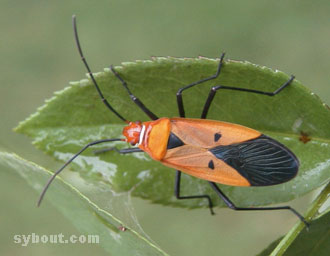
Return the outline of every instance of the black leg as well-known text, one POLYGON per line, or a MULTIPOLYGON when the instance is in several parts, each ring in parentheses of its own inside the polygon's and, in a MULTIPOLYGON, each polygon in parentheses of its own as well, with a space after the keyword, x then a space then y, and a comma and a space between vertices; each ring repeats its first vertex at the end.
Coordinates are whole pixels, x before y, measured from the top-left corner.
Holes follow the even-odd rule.
POLYGON ((144 152, 144 151, 137 147, 135 148, 130 148, 120 149, 120 150, 115 147, 110 147, 112 148, 107 148, 93 151, 94 154, 99 154, 111 151, 116 151, 117 153, 124 154, 139 152, 144 152))
POLYGON ((195 199, 204 198, 208 200, 210 211, 213 216, 214 214, 213 209, 213 205, 211 199, 209 195, 204 195, 186 196, 180 196, 180 192, 181 176, 181 171, 177 170, 176 173, 175 186, 174 191, 175 189, 175 195, 177 199, 195 199))
POLYGON ((110 69, 113 73, 121 82, 124 87, 127 91, 132 101, 147 115, 153 120, 157 120, 159 118, 151 111, 135 96, 132 93, 129 89, 126 82, 115 70, 113 66, 111 64, 110 69))
MULTIPOLYGON (((177 97, 178 110, 179 110, 180 117, 185 117, 184 104, 183 106, 182 92, 185 90, 202 83, 216 78, 220 75, 222 65, 225 54, 226 53, 222 53, 216 74, 206 78, 190 84, 184 87, 179 89, 176 95, 177 97)), ((187 196, 180 196, 181 173, 181 171, 177 170, 176 172, 175 189, 174 187, 176 199, 196 199, 203 198, 207 199, 209 203, 209 207, 212 215, 214 215, 213 206, 212 201, 209 195, 205 195, 187 196)))
POLYGON ((209 182, 211 186, 230 209, 238 211, 242 211, 261 210, 289 210, 294 214, 308 227, 309 225, 303 216, 300 214, 294 209, 289 206, 271 207, 254 207, 248 208, 236 207, 234 203, 222 192, 214 182, 209 182))
POLYGON ((273 92, 266 92, 257 90, 241 88, 237 87, 223 86, 221 85, 212 87, 210 91, 207 99, 204 106, 203 111, 201 115, 201 118, 204 119, 207 117, 207 114, 211 104, 217 91, 217 90, 224 89, 240 91, 253 93, 265 95, 270 96, 274 96, 280 92, 289 85, 291 84, 295 77, 292 74, 291 78, 282 85, 278 89, 273 92))
POLYGON ((190 88, 194 86, 202 83, 216 78, 220 75, 221 69, 223 62, 223 58, 224 60, 225 53, 221 53, 223 54, 221 55, 218 67, 216 74, 206 78, 190 84, 184 87, 179 89, 176 95, 177 99, 178 108, 180 116, 181 117, 185 117, 184 104, 183 106, 182 92, 185 90, 190 88))

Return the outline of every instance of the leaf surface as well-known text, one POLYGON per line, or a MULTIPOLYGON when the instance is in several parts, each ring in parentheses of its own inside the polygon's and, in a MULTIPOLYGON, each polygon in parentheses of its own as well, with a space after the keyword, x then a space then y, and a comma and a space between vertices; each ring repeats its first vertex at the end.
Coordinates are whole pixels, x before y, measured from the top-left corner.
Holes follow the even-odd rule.
MULTIPOLYGON (((240 124, 259 130, 284 144, 296 154, 301 164, 299 175, 294 179, 284 184, 269 187, 247 188, 221 186, 224 192, 239 206, 263 205, 288 201, 307 193, 327 182, 330 175, 330 110, 320 99, 301 84, 297 79, 290 86, 274 97, 236 91, 219 90, 209 111, 208 119, 220 120, 240 124)), ((122 137, 121 132, 124 124, 103 105, 92 83, 85 79, 78 82, 73 82, 70 86, 59 92, 36 112, 18 126, 16 130, 33 138, 33 143, 40 149, 62 161, 67 160, 89 142, 100 139, 122 137)), ((132 191, 132 195, 144 198, 156 203, 187 207, 207 206, 205 200, 177 200, 173 195, 174 171, 151 159, 144 153, 120 155, 114 151, 95 156, 91 149, 76 159, 71 168, 79 172, 83 178, 96 186, 107 184, 115 191, 132 191)), ((115 68, 127 83, 131 91, 149 108, 160 117, 177 117, 178 113, 175 96, 178 89, 193 82, 215 74, 219 60, 203 58, 192 59, 168 57, 122 64, 115 68)), ((183 99, 187 117, 199 118, 210 88, 215 85, 234 86, 270 92, 274 91, 290 78, 286 74, 246 62, 226 61, 218 78, 183 92, 183 99)), ((126 91, 108 68, 95 75, 101 89, 105 96, 115 109, 127 119, 147 121, 148 117, 131 101, 126 91)), ((209 193, 218 205, 223 205, 205 181, 183 175, 182 195, 209 193)), ((110 144, 95 146, 94 150, 102 148, 113 147, 124 148, 128 147, 125 143, 118 142, 110 144)))
MULTIPOLYGON (((126 223, 100 208, 91 200, 83 195, 70 185, 65 182, 60 178, 56 178, 51 187, 47 195, 50 200, 77 228, 83 235, 99 235, 98 239, 94 237, 94 241, 98 241, 103 248, 112 255, 152 255, 168 255, 150 240, 138 229, 130 228, 128 223, 126 223), (124 232, 120 227, 129 227, 124 232)), ((29 162, 17 156, 17 155, 4 152, 0 152, 0 168, 13 171, 23 178, 35 189, 40 192, 45 182, 50 176, 50 172, 43 168, 31 162, 29 162)))

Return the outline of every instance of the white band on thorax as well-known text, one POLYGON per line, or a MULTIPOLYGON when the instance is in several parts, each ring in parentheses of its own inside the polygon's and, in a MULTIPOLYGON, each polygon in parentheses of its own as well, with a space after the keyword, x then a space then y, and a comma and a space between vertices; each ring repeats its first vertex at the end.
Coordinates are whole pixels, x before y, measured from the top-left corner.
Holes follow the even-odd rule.
POLYGON ((142 127, 142 131, 141 129, 138 145, 139 145, 142 143, 145 133, 145 125, 143 125, 142 127))

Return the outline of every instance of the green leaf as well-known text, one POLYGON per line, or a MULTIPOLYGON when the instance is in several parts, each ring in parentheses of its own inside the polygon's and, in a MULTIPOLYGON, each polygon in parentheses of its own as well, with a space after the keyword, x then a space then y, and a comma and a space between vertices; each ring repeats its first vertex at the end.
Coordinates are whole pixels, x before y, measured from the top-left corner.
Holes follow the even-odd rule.
MULTIPOLYGON (((99 243, 105 250, 113 255, 168 255, 147 238, 138 230, 129 226, 129 223, 126 223, 105 211, 70 185, 65 182, 60 178, 56 178, 47 196, 50 200, 84 235, 99 235, 99 243), (120 227, 128 227, 125 231, 120 230, 120 227)), ((26 161, 14 154, 0 152, 0 167, 5 167, 14 171, 23 178, 35 189, 40 192, 45 182, 50 176, 51 173, 45 169, 31 162, 26 161)))
MULTIPOLYGON (((315 256, 313 255, 321 256, 325 256, 329 255, 330 249, 330 213, 325 215, 312 222, 311 226, 309 231, 305 230, 296 238, 292 244, 283 255, 288 256, 300 255, 309 256, 315 256)), ((281 238, 268 245, 270 246, 257 256, 269 256, 279 243, 283 239, 281 238)))
POLYGON ((306 217, 307 220, 311 220, 309 230, 301 223, 297 223, 287 234, 284 238, 281 238, 271 243, 262 253, 258 254, 260 256, 272 255, 273 256, 279 256, 284 255, 289 256, 298 255, 315 256, 313 255, 324 256, 329 255, 330 249, 330 208, 326 210, 314 219, 312 218, 319 212, 321 207, 325 204, 330 194, 330 184, 328 184, 314 201, 307 212, 306 217))
MULTIPOLYGON (((307 193, 328 181, 330 170, 330 114, 329 109, 320 99, 301 84, 297 79, 290 86, 274 97, 235 91, 219 91, 216 96, 209 112, 209 119, 222 120, 240 124, 259 130, 286 145, 297 155, 301 163, 299 175, 291 181, 280 185, 268 187, 246 188, 222 186, 223 190, 239 206, 263 205, 288 201, 307 193), (301 133, 308 134, 309 142, 305 143, 300 141, 301 133)), ((18 126, 15 130, 33 138, 35 146, 62 161, 67 160, 89 142, 100 139, 122 137, 121 132, 124 124, 103 105, 92 83, 86 79, 79 82, 72 82, 71 86, 59 92, 34 114, 18 126)), ((169 204, 177 206, 192 207, 206 206, 205 200, 176 200, 173 194, 174 171, 149 158, 145 153, 122 155, 112 152, 96 156, 91 150, 79 157, 71 167, 96 186, 106 183, 115 191, 127 191, 133 189, 132 194, 161 204, 169 204)), ((158 116, 174 117, 178 115, 175 95, 178 89, 192 82, 208 77, 216 72, 218 60, 202 58, 195 59, 173 58, 168 57, 130 63, 124 63, 116 69, 125 80, 133 93, 158 116)), ((290 77, 286 74, 246 62, 226 61, 218 78, 184 92, 183 96, 187 117, 199 117, 210 88, 215 85, 235 86, 272 92, 279 88, 290 77)), ((130 99, 125 89, 109 70, 109 69, 95 75, 103 93, 116 110, 129 120, 149 120, 146 116, 130 99)), ((223 205, 205 181, 184 174, 181 194, 210 194, 218 205, 223 205)), ((96 146, 97 149, 113 146, 121 148, 128 147, 125 143, 117 142, 112 144, 96 146)))
POLYGON ((309 232, 305 229, 286 251, 285 255, 308 255, 313 256, 311 255, 325 256, 329 255, 330 249, 330 212, 312 222, 309 232))

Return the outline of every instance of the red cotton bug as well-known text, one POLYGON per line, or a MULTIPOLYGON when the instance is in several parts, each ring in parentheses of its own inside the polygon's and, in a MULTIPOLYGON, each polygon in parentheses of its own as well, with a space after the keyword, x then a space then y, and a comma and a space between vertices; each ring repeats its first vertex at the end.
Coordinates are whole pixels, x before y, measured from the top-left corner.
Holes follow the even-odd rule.
POLYGON ((176 170, 175 189, 175 196, 179 199, 207 199, 210 210, 213 215, 212 202, 209 195, 200 195, 184 196, 180 195, 181 172, 206 180, 230 209, 242 211, 259 210, 289 210, 308 226, 307 220, 294 209, 289 206, 271 207, 255 207, 247 208, 237 207, 219 188, 216 183, 234 186, 266 186, 284 183, 296 176, 299 166, 299 161, 291 151, 279 142, 255 130, 239 125, 220 121, 206 120, 207 114, 216 93, 219 89, 233 90, 270 96, 275 96, 294 81, 294 75, 275 91, 271 92, 219 85, 212 87, 206 100, 200 119, 193 119, 185 118, 185 114, 182 96, 183 91, 218 77, 223 66, 224 52, 221 56, 216 74, 188 85, 178 90, 176 95, 180 118, 159 118, 142 103, 129 89, 126 83, 111 65, 110 70, 119 79, 133 101, 153 121, 143 122, 139 121, 130 122, 117 112, 104 97, 92 73, 82 52, 78 36, 75 16, 73 16, 73 28, 78 51, 92 81, 101 99, 107 108, 119 118, 128 124, 123 130, 124 139, 105 139, 91 142, 84 147, 61 167, 49 180, 39 198, 38 205, 39 206, 50 184, 61 171, 86 149, 94 145, 114 141, 124 141, 138 147, 115 150, 119 153, 124 154, 138 152, 147 152, 154 160, 159 161, 163 164, 176 170))

